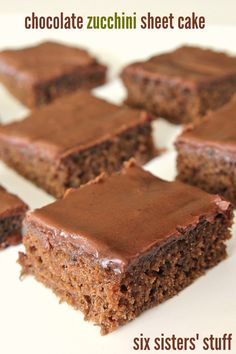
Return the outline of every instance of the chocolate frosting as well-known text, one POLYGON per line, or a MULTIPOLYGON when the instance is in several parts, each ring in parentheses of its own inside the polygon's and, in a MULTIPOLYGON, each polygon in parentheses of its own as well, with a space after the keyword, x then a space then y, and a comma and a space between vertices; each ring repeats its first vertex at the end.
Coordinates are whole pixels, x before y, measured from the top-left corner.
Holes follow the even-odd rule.
POLYGON ((156 177, 131 163, 120 174, 109 177, 103 176, 77 190, 67 193, 63 199, 33 212, 28 216, 27 225, 45 233, 49 230, 51 235, 59 242, 63 241, 71 243, 81 250, 93 255, 103 267, 111 266, 117 272, 121 272, 143 255, 150 251, 159 247, 167 242, 181 237, 184 230, 188 227, 196 225, 202 216, 212 223, 215 215, 219 213, 226 213, 231 204, 223 200, 218 196, 209 194, 196 188, 177 182, 167 182, 156 177))
POLYGON ((19 212, 19 213, 23 212, 27 210, 27 207, 25 203, 19 198, 13 194, 12 194, 8 192, 2 187, 0 185, 0 218, 5 217, 11 215, 14 211, 14 214, 19 212))
POLYGON ((187 46, 183 46, 172 52, 155 56, 144 62, 138 62, 130 65, 123 71, 125 72, 139 76, 151 77, 149 79, 154 79, 160 76, 163 80, 166 76, 167 79, 183 79, 185 82, 194 83, 208 82, 229 75, 236 74, 236 57, 229 56, 224 53, 196 47, 187 46))
POLYGON ((224 151, 236 152, 236 95, 230 102, 219 109, 217 111, 211 112, 196 125, 191 125, 185 129, 185 130, 178 138, 176 142, 176 146, 182 142, 197 145, 200 147, 209 146, 217 148, 224 151))
POLYGON ((42 154, 52 155, 54 157, 62 157, 74 151, 79 151, 106 141, 120 133, 145 122, 150 119, 149 115, 143 112, 125 107, 120 107, 93 96, 89 92, 81 91, 77 91, 76 93, 62 98, 49 105, 35 111, 28 117, 25 120, 12 123, 4 126, 0 126, 0 139, 9 142, 10 144, 23 145, 40 150, 42 154))
POLYGON ((83 70, 91 66, 98 65, 97 60, 85 50, 78 48, 69 46, 55 42, 45 42, 35 46, 16 50, 5 50, 0 53, 0 73, 7 74, 13 76, 18 80, 27 80, 28 84, 31 83, 50 80, 65 74, 70 73, 79 68, 83 70))

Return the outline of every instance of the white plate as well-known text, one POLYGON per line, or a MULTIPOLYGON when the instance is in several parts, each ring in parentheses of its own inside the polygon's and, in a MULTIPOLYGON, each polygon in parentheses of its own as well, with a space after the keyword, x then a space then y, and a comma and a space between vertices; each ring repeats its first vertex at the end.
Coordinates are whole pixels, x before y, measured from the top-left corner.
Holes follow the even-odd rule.
MULTIPOLYGON (((16 263, 18 251, 23 249, 22 246, 10 248, 0 253, 0 353, 7 354, 95 354, 108 354, 133 353, 133 339, 142 333, 152 340, 162 334, 169 336, 173 334, 182 337, 191 337, 199 333, 200 338, 194 353, 203 353, 201 342, 204 336, 221 336, 225 333, 231 333, 235 330, 236 308, 235 304, 236 294, 235 272, 236 268, 236 245, 234 237, 228 244, 229 257, 178 295, 159 306, 146 312, 134 321, 105 337, 100 336, 98 327, 84 321, 81 313, 74 310, 66 304, 59 304, 55 295, 32 278, 28 278, 22 282, 19 279, 20 268, 16 263)), ((94 32, 60 31, 27 31, 22 28, 23 16, 0 16, 0 47, 25 45, 49 37, 83 45, 89 48, 107 63, 111 69, 111 81, 104 87, 94 90, 95 94, 115 102, 121 102, 125 93, 119 80, 115 79, 115 75, 125 63, 138 58, 143 58, 151 54, 173 48, 183 43, 196 43, 235 52, 233 45, 236 37, 236 28, 211 27, 204 31, 158 31, 98 31, 94 32)), ((155 123, 155 139, 159 142, 159 146, 169 148, 166 153, 150 162, 146 167, 156 175, 169 180, 175 179, 175 153, 171 144, 181 128, 162 121, 155 123)), ((54 199, 0 163, 0 182, 11 191, 16 193, 29 203, 32 209, 50 203, 54 199)), ((0 86, 0 118, 5 122, 20 118, 28 112, 0 86)), ((157 352, 151 349, 150 353, 157 352)))

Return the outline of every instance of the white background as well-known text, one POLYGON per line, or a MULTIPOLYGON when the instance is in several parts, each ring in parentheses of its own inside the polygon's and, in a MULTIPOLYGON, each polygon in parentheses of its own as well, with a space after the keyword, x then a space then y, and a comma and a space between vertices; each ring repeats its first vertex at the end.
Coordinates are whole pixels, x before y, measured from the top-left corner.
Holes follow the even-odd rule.
MULTIPOLYGON (((7 354, 90 354, 94 353, 103 354, 134 353, 132 339, 142 333, 148 337, 154 338, 164 332, 166 336, 174 334, 183 337, 195 336, 198 332, 202 338, 211 334, 221 336, 225 333, 231 333, 235 331, 236 308, 235 304, 236 292, 235 276, 236 262, 236 244, 234 239, 229 242, 229 258, 210 271, 177 296, 161 305, 144 313, 139 318, 108 336, 101 337, 98 328, 89 323, 83 321, 83 316, 65 304, 58 305, 58 299, 47 289, 30 277, 22 282, 19 279, 20 269, 16 262, 18 252, 22 246, 9 249, 0 253, 0 353, 7 354)), ((236 54, 235 42, 236 28, 231 26, 209 26, 203 31, 95 31, 25 31, 23 25, 24 16, 19 14, 3 15, 5 9, 12 12, 17 12, 17 4, 22 3, 22 12, 25 12, 27 2, 12 1, 5 5, 0 18, 0 48, 31 44, 45 38, 52 38, 83 46, 87 48, 109 66, 109 83, 103 87, 95 90, 96 94, 118 103, 124 98, 125 92, 117 77, 122 66, 131 61, 173 48, 184 43, 192 43, 216 48, 236 54), (10 4, 16 6, 9 10, 10 4)), ((172 144, 173 139, 182 127, 176 127, 161 120, 154 123, 155 139, 160 147, 168 147, 167 153, 149 163, 147 168, 160 177, 172 180, 175 176, 175 155, 172 144)), ((0 183, 6 186, 10 191, 15 192, 34 208, 41 206, 54 199, 0 163, 0 183)), ((15 100, 0 86, 0 117, 3 123, 20 118, 27 113, 27 109, 22 106, 15 100)), ((93 10, 91 2, 76 7, 84 11, 93 10)), ((199 342, 197 348, 193 353, 204 353, 199 342)), ((48 2, 48 9, 53 11, 53 2, 48 2)), ((232 353, 236 353, 235 338, 232 353)), ((60 10, 60 1, 55 8, 60 10)), ((36 6, 41 7, 38 1, 36 6)))

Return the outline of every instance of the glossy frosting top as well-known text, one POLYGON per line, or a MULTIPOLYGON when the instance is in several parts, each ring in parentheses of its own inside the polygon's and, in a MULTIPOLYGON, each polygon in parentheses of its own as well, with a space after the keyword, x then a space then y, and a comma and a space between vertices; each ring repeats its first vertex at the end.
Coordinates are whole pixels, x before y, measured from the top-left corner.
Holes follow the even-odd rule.
POLYGON ((29 84, 40 81, 49 80, 61 75, 72 72, 76 69, 81 68, 81 70, 94 65, 98 65, 96 59, 90 55, 87 51, 79 48, 66 45, 55 42, 44 42, 38 45, 21 49, 7 50, 0 52, 0 73, 11 75, 16 79, 20 81, 26 79, 29 84))
POLYGON ((231 151, 236 152, 236 95, 230 102, 219 109, 217 111, 211 112, 204 118, 195 126, 194 125, 187 127, 185 131, 178 137, 176 144, 183 142, 201 146, 211 146, 216 147, 225 151, 227 150, 231 151))
POLYGON ((230 203, 224 201, 218 196, 209 194, 193 187, 177 182, 165 182, 131 163, 129 163, 121 173, 110 177, 103 176, 77 190, 71 191, 61 200, 35 211, 28 216, 27 224, 44 233, 50 230, 50 234, 59 242, 63 240, 70 242, 83 252, 93 254, 103 267, 111 267, 117 272, 121 272, 145 253, 150 251, 173 239, 181 237, 184 229, 198 223, 200 217, 206 217, 211 223, 216 214, 227 212, 230 203))
POLYGON ((144 122, 150 118, 149 114, 125 107, 120 107, 93 96, 89 93, 84 91, 78 91, 72 95, 61 98, 50 104, 32 112, 31 115, 22 121, 15 122, 4 126, 0 126, 0 140, 8 141, 10 144, 25 145, 29 148, 37 149, 43 154, 52 155, 57 157, 74 151, 79 151, 107 140, 126 130, 144 122))
POLYGON ((182 79, 195 83, 207 82, 213 80, 232 74, 236 74, 236 57, 229 56, 224 53, 196 47, 187 46, 183 46, 172 52, 155 56, 146 61, 132 64, 127 67, 124 71, 124 73, 149 77, 154 79, 160 76, 163 78, 182 79))
POLYGON ((11 214, 11 212, 15 212, 14 213, 18 211, 21 212, 21 211, 25 211, 27 208, 26 204, 19 198, 13 194, 12 194, 8 192, 2 187, 0 185, 0 218, 3 217, 7 216, 11 214))

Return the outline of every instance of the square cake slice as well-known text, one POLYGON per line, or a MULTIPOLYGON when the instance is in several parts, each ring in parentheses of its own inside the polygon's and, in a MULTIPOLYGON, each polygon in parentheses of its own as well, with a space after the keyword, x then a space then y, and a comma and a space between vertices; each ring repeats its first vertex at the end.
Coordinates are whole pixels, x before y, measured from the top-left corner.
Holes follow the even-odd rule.
POLYGON ((22 222, 26 212, 28 208, 26 204, 19 198, 15 195, 8 192, 2 187, 0 185, 0 250, 1 250, 11 245, 16 245, 20 243, 22 239, 22 222))
POLYGON ((140 163, 144 163, 151 159, 155 153, 152 139, 151 116, 144 112, 114 105, 91 95, 87 92, 78 91, 72 95, 62 98, 51 104, 34 111, 29 117, 22 121, 0 126, 0 158, 17 171, 56 197, 61 197, 67 188, 76 187, 87 182, 105 171, 109 173, 119 170, 124 162, 134 156, 140 163))
POLYGON ((174 123, 184 123, 192 121, 205 114, 207 110, 214 110, 225 104, 232 96, 236 91, 236 58, 223 53, 196 47, 184 46, 172 52, 155 56, 146 61, 133 63, 124 68, 122 74, 122 78, 128 92, 127 102, 129 105, 145 109, 156 115, 167 119, 174 123))
POLYGON ((58 97, 71 92, 79 88, 90 89, 104 83, 106 74, 106 67, 102 65, 92 56, 85 50, 55 42, 45 42, 34 46, 22 49, 8 50, 0 51, 0 80, 12 94, 28 107, 32 108, 46 104, 58 97))
POLYGON ((32 274, 42 283, 53 290, 62 300, 83 311, 86 319, 92 321, 101 327, 103 335, 132 320, 145 310, 173 296, 227 256, 225 242, 230 236, 230 227, 232 223, 232 206, 217 195, 211 195, 199 189, 177 182, 166 182, 145 171, 130 161, 120 173, 109 177, 103 175, 79 189, 68 191, 63 199, 33 212, 27 218, 24 238, 25 254, 21 252, 19 261, 22 266, 22 274, 32 274))
POLYGON ((195 186, 197 186, 211 193, 217 193, 222 195, 236 206, 236 95, 229 103, 221 108, 217 111, 209 113, 203 120, 197 124, 187 127, 184 131, 177 139, 175 143, 178 154, 177 161, 178 179, 195 186))

